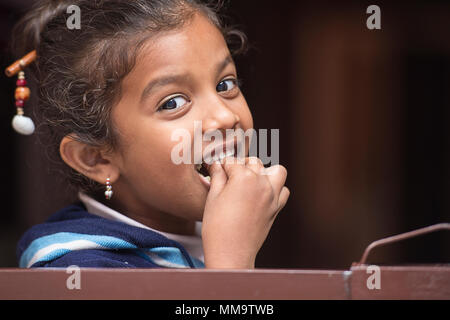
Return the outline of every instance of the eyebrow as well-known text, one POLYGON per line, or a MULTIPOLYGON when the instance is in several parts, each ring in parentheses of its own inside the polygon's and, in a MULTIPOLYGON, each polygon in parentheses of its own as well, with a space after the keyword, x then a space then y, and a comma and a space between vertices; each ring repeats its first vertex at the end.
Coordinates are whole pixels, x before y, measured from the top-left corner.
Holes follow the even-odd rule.
MULTIPOLYGON (((178 83, 187 82, 189 78, 190 78, 188 74, 175 74, 173 75, 169 75, 158 78, 151 81, 147 84, 143 91, 141 95, 141 102, 145 99, 150 95, 152 91, 156 90, 159 87, 163 87, 169 84, 174 83, 178 83)), ((218 76, 229 64, 234 63, 234 62, 231 56, 227 55, 224 60, 219 63, 216 67, 216 72, 218 76)))

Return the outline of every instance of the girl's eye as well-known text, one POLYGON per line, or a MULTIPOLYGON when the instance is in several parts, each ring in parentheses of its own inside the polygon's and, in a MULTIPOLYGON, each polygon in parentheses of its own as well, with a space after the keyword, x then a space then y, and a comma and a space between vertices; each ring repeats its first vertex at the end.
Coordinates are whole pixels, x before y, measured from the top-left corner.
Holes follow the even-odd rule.
POLYGON ((163 104, 159 109, 160 110, 173 110, 181 107, 188 103, 189 101, 185 98, 181 96, 177 96, 177 97, 172 98, 163 104))
POLYGON ((224 80, 219 83, 216 88, 217 92, 224 92, 229 91, 233 89, 237 86, 237 81, 233 79, 227 79, 229 80, 224 80))

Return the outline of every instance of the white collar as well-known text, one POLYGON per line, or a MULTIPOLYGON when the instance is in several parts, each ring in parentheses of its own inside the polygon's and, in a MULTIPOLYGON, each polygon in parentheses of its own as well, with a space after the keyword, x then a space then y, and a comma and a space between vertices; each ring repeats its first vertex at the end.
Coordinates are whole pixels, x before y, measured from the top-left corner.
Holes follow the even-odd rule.
POLYGON ((201 229, 202 223, 197 221, 196 228, 196 233, 194 236, 190 236, 168 233, 162 232, 151 228, 112 209, 91 197, 79 191, 78 195, 81 202, 85 205, 88 212, 107 219, 120 222, 137 227, 146 229, 164 235, 164 236, 181 244, 188 252, 192 256, 204 262, 204 258, 201 234, 201 229))

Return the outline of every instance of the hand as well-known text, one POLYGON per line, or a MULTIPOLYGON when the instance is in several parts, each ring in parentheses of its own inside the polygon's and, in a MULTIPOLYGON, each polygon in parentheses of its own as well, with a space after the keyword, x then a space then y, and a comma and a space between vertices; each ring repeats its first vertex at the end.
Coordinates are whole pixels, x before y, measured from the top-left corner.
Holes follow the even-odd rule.
POLYGON ((276 217, 287 201, 290 193, 288 188, 284 186, 288 172, 283 166, 277 165, 266 169, 258 158, 246 158, 244 164, 238 162, 236 158, 225 158, 223 165, 217 162, 210 166, 211 186, 206 202, 203 219, 202 235, 206 268, 254 268, 256 256, 265 240, 276 217))

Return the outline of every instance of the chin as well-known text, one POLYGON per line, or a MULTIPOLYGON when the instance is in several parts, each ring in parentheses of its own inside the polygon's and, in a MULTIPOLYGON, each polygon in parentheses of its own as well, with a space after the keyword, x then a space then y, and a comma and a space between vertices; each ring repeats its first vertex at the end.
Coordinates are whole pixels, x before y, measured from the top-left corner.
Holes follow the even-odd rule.
POLYGON ((202 221, 206 202, 206 196, 204 199, 202 196, 201 200, 199 197, 198 201, 199 199, 198 203, 195 203, 195 204, 192 211, 190 215, 195 221, 202 221))
POLYGON ((207 192, 200 189, 200 192, 196 187, 195 190, 190 190, 189 194, 184 194, 185 201, 181 201, 177 203, 173 203, 170 210, 174 215, 187 220, 192 221, 202 221, 207 197, 207 192))
POLYGON ((199 197, 195 199, 195 203, 192 204, 192 211, 188 215, 193 218, 191 219, 197 221, 202 221, 206 202, 207 195, 206 191, 205 194, 200 196, 199 197))

